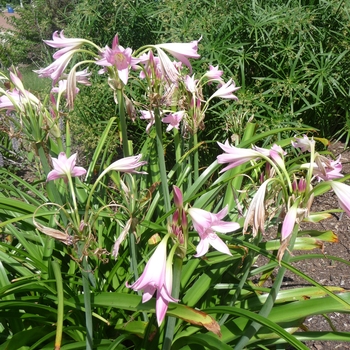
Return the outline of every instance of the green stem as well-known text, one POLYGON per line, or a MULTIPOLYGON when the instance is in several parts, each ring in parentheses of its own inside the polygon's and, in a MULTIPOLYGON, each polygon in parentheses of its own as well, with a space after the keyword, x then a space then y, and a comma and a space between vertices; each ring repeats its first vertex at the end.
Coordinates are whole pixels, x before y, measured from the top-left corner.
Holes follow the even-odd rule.
MULTIPOLYGON (((271 311, 274 305, 277 296, 282 284, 284 275, 286 271, 286 267, 281 266, 268 296, 266 300, 259 313, 260 316, 267 318, 271 311)), ((242 350, 247 345, 249 341, 259 330, 263 325, 253 320, 247 328, 245 332, 235 347, 235 350, 242 350)), ((288 263, 290 259, 291 255, 290 253, 293 249, 299 227, 299 225, 295 225, 291 237, 288 247, 285 251, 282 261, 288 263)))
POLYGON ((75 193, 75 187, 74 189, 72 178, 70 173, 67 174, 69 186, 72 198, 73 204, 74 215, 75 221, 75 226, 78 227, 80 222, 80 219, 78 211, 77 203, 75 193))
POLYGON ((60 349, 62 340, 63 327, 64 311, 64 296, 62 278, 60 267, 60 266, 56 261, 52 261, 52 266, 56 282, 57 292, 57 318, 56 329, 55 346, 55 350, 56 350, 60 349))
POLYGON ((196 132, 194 135, 193 133, 193 146, 195 150, 194 151, 194 181, 196 181, 198 179, 199 175, 199 154, 197 144, 198 146, 198 137, 196 132))
MULTIPOLYGON (((172 295, 175 299, 179 299, 181 280, 181 276, 183 261, 183 259, 176 255, 175 255, 173 259, 173 280, 172 295)), ((174 336, 175 331, 176 317, 168 317, 165 333, 165 336, 163 345, 162 350, 170 350, 174 336)), ((172 254, 177 248, 177 246, 174 246, 172 251, 169 255, 168 259, 170 259, 172 254)))
POLYGON ((122 89, 118 89, 117 92, 117 97, 119 112, 120 125, 122 137, 122 141, 123 151, 124 157, 130 156, 129 149, 128 139, 127 128, 125 113, 125 108, 124 104, 123 91, 122 89))
POLYGON ((92 350, 93 348, 93 330, 92 317, 91 300, 91 296, 89 278, 89 273, 90 267, 88 263, 87 258, 85 255, 82 262, 83 266, 82 274, 82 278, 84 297, 85 316, 86 322, 86 350, 92 350))
MULTIPOLYGON (((177 178, 178 180, 181 176, 181 174, 183 170, 183 163, 181 163, 181 166, 179 166, 181 157, 182 156, 182 152, 180 139, 180 135, 178 129, 174 128, 173 131, 174 137, 175 151, 175 155, 176 163, 178 166, 177 171, 176 169, 177 178)), ((180 189, 182 190, 181 186, 180 189)))
MULTIPOLYGON (((163 195, 165 210, 168 214, 171 210, 170 199, 166 169, 165 163, 164 150, 162 140, 163 133, 162 130, 162 124, 160 118, 159 110, 156 110, 155 113, 156 138, 157 140, 157 149, 159 169, 161 180, 161 184, 163 195)), ((168 223, 172 219, 168 216, 168 223)))

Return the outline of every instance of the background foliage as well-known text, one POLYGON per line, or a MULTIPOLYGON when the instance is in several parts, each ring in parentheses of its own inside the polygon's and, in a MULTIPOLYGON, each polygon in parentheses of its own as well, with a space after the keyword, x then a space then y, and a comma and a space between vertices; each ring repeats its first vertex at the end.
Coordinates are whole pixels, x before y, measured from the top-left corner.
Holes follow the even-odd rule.
POLYGON ((217 133, 224 133, 241 135, 243 122, 255 117, 261 129, 268 129, 272 126, 282 127, 288 123, 313 125, 324 136, 347 135, 348 128, 349 84, 349 3, 345 1, 312 1, 305 2, 297 0, 286 1, 229 1, 225 0, 209 1, 132 1, 127 0, 117 1, 107 0, 102 3, 89 0, 75 1, 35 1, 35 7, 29 6, 18 10, 22 19, 13 19, 18 32, 11 40, 11 45, 3 49, 0 59, 3 64, 18 63, 28 60, 42 66, 49 56, 42 44, 42 39, 50 39, 53 30, 64 28, 67 36, 84 37, 104 46, 110 43, 115 33, 119 33, 121 45, 136 48, 148 43, 155 43, 168 41, 181 42, 202 38, 200 43, 201 63, 217 64, 241 86, 239 106, 229 107, 224 104, 206 119, 213 119, 207 128, 211 138, 215 139, 217 133))

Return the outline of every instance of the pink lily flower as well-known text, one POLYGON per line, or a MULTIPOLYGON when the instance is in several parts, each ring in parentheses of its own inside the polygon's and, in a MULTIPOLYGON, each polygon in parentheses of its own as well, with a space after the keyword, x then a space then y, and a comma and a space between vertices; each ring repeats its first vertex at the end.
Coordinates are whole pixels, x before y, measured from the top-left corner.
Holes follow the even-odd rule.
POLYGON ((182 209, 183 207, 183 195, 179 187, 173 185, 174 197, 174 203, 177 209, 182 209))
POLYGON ((347 185, 341 182, 331 181, 329 183, 331 186, 338 199, 339 204, 342 209, 350 216, 350 186, 347 185))
POLYGON ((286 153, 282 148, 282 147, 276 144, 275 144, 269 149, 267 149, 255 146, 252 147, 254 150, 262 154, 267 157, 269 157, 278 165, 282 168, 284 167, 284 162, 283 157, 286 153))
MULTIPOLYGON (((341 174, 342 169, 342 165, 340 161, 341 155, 335 160, 331 160, 317 153, 316 154, 315 158, 315 162, 313 165, 313 174, 319 181, 324 180, 322 181, 327 181, 341 178, 345 175, 341 174)), ((306 169, 310 168, 310 163, 306 163, 301 166, 302 169, 306 169)))
POLYGON ((157 51, 162 75, 167 80, 174 84, 177 83, 179 77, 179 73, 174 64, 161 48, 157 47, 157 51))
POLYGON ((193 41, 189 43, 169 43, 154 45, 158 49, 157 50, 159 54, 159 48, 165 50, 180 61, 189 68, 192 73, 192 68, 188 58, 192 58, 196 59, 200 57, 201 56, 197 53, 198 47, 198 42, 202 39, 200 38, 199 40, 193 41))
POLYGON ((19 91, 15 90, 11 91, 13 92, 8 92, 9 95, 11 95, 11 99, 6 95, 2 95, 0 98, 0 109, 6 109, 7 111, 11 111, 15 110, 15 108, 14 101, 18 102, 20 101, 19 96, 19 91))
POLYGON ((115 258, 117 258, 119 251, 120 246, 127 236, 127 235, 129 232, 130 226, 131 228, 132 219, 129 219, 125 225, 122 231, 116 241, 113 248, 112 255, 115 258))
POLYGON ((238 91, 239 87, 236 87, 235 84, 231 78, 227 83, 223 84, 210 98, 211 99, 215 97, 217 97, 227 99, 231 99, 238 100, 237 96, 233 95, 232 92, 238 91))
MULTIPOLYGON (((59 80, 58 85, 58 87, 56 86, 51 89, 51 93, 55 93, 62 94, 67 90, 67 80, 59 80)), ((76 87, 76 93, 78 93, 80 91, 79 88, 76 87)))
POLYGON ((153 111, 141 110, 141 115, 140 119, 148 120, 149 122, 146 128, 146 133, 149 133, 151 127, 155 124, 155 120, 154 113, 153 111))
POLYGON ((298 207, 298 202, 297 202, 291 207, 290 207, 285 217, 282 225, 281 234, 281 239, 284 240, 291 234, 294 228, 295 223, 297 219, 298 207))
POLYGON ((210 82, 213 81, 217 81, 222 84, 224 84, 224 83, 221 77, 223 75, 223 71, 218 68, 219 67, 218 65, 214 67, 215 66, 209 65, 209 71, 207 71, 204 75, 210 82))
POLYGON ((20 90, 15 89, 11 91, 7 91, 6 94, 1 96, 0 99, 0 109, 6 109, 7 111, 11 111, 16 110, 16 107, 22 109, 26 103, 33 103, 37 106, 40 102, 36 97, 28 91, 24 90, 24 94, 19 91, 20 90))
POLYGON ((194 257, 199 257, 205 255, 208 251, 210 245, 219 251, 225 254, 232 255, 229 249, 225 243, 219 238, 215 232, 226 233, 231 232, 236 230, 240 227, 238 223, 234 222, 226 222, 222 220, 228 213, 228 205, 217 214, 216 214, 197 208, 190 208, 187 213, 191 216, 194 228, 198 233, 201 239, 196 249, 197 253, 194 257))
POLYGON ((254 237, 258 234, 259 230, 264 234, 265 232, 265 197, 267 186, 271 180, 268 179, 262 184, 254 196, 249 206, 246 216, 243 228, 243 233, 247 233, 248 225, 252 224, 253 230, 252 232, 254 237))
POLYGON ((72 50, 76 50, 77 49, 85 43, 88 42, 86 39, 74 38, 66 38, 64 35, 64 31, 62 30, 59 35, 57 30, 53 34, 53 40, 44 40, 45 43, 50 46, 56 48, 60 48, 53 56, 54 59, 57 59, 67 52, 72 50))
POLYGON ((307 151, 312 152, 310 151, 314 150, 315 144, 315 142, 313 138, 309 139, 310 138, 305 135, 304 134, 303 138, 295 138, 295 140, 291 142, 293 147, 298 148, 303 152, 307 151))
POLYGON ((92 73, 87 71, 89 70, 87 69, 85 69, 81 71, 77 71, 75 74, 76 79, 77 83, 79 83, 86 86, 91 86, 91 82, 89 81, 89 77, 90 77, 92 73))
POLYGON ((141 157, 142 159, 142 154, 140 154, 136 156, 131 156, 119 159, 111 164, 101 173, 99 177, 101 177, 107 173, 108 172, 113 170, 116 171, 134 174, 147 174, 146 172, 142 172, 136 171, 136 168, 138 168, 148 163, 145 161, 140 161, 141 157))
POLYGON ((52 158, 53 165, 54 169, 49 172, 47 176, 47 181, 55 180, 61 178, 63 178, 66 183, 68 182, 68 176, 73 177, 84 175, 86 172, 85 168, 75 166, 77 154, 76 153, 72 155, 68 158, 64 152, 61 152, 58 156, 58 158, 52 158))
POLYGON ((142 303, 144 303, 150 300, 156 291, 156 314, 158 325, 160 326, 165 316, 169 302, 175 302, 179 301, 171 296, 172 284, 172 272, 171 261, 167 265, 167 238, 161 241, 153 254, 147 263, 142 274, 136 282, 131 285, 126 283, 127 288, 131 288, 135 291, 143 290, 142 303))
POLYGON ((70 61, 75 52, 73 51, 68 51, 62 55, 47 67, 39 70, 37 70, 33 71, 39 75, 39 77, 50 77, 53 81, 53 85, 55 85, 62 75, 63 73, 70 61))
POLYGON ((124 48, 118 44, 119 40, 118 39, 118 35, 116 35, 113 40, 111 49, 107 45, 102 53, 102 58, 96 62, 97 65, 106 66, 115 66, 118 72, 118 75, 123 84, 126 85, 128 81, 129 71, 130 66, 136 65, 139 61, 139 59, 136 59, 131 56, 132 52, 132 48, 124 48))
POLYGON ((169 124, 166 130, 167 132, 173 129, 174 128, 179 129, 179 127, 181 120, 182 120, 185 113, 185 111, 179 111, 177 112, 168 114, 166 117, 162 118, 162 122, 165 123, 169 124))
POLYGON ((154 75, 155 79, 160 79, 163 77, 161 65, 159 57, 154 56, 152 51, 151 50, 139 57, 140 61, 139 63, 143 64, 145 69, 141 70, 140 75, 139 74, 140 79, 144 79, 147 77, 152 78, 154 73, 154 75))
POLYGON ((185 78, 184 83, 187 90, 193 94, 198 90, 196 85, 198 81, 197 79, 194 79, 194 73, 193 76, 191 76, 187 75, 185 78))
POLYGON ((221 173, 251 160, 256 160, 261 157, 261 153, 257 151, 250 149, 238 148, 234 146, 229 145, 228 140, 223 144, 218 141, 218 145, 227 153, 217 156, 217 160, 219 164, 229 163, 230 164, 219 172, 221 173))
POLYGON ((313 169, 313 173, 320 181, 321 179, 325 181, 341 178, 345 175, 341 174, 342 169, 342 165, 340 161, 341 155, 335 160, 331 160, 321 155, 317 154, 316 153, 315 159, 315 163, 316 163, 313 169))
POLYGON ((173 185, 174 197, 174 203, 176 207, 176 209, 173 215, 173 221, 171 227, 173 233, 178 239, 180 243, 180 244, 184 244, 185 239, 183 234, 187 233, 188 223, 186 212, 183 207, 183 196, 181 190, 177 186, 173 185))

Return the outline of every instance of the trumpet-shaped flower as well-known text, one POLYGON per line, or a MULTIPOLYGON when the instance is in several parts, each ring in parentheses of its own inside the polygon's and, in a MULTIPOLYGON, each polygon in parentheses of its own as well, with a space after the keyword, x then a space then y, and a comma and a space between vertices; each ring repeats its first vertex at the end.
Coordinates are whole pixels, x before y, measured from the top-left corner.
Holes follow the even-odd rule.
POLYGON ((193 94, 197 92, 198 89, 196 85, 198 81, 199 80, 194 79, 194 73, 193 76, 189 76, 188 74, 185 78, 184 83, 187 90, 193 94))
POLYGON ((184 235, 187 234, 188 222, 187 218, 186 213, 183 207, 183 196, 181 190, 177 186, 173 185, 174 199, 174 203, 176 207, 176 209, 173 215, 173 222, 171 228, 174 235, 176 235, 181 245, 184 243, 185 239, 184 235))
POLYGON ((329 183, 331 186, 338 199, 339 204, 342 209, 350 216, 350 186, 340 182, 330 181, 329 183))
POLYGON ((154 45, 157 49, 158 55, 159 53, 159 48, 164 50, 168 52, 173 56, 183 63, 185 65, 192 71, 192 68, 188 58, 193 58, 197 59, 201 56, 197 53, 198 47, 198 42, 202 39, 200 38, 199 40, 193 41, 189 43, 169 43, 154 45))
POLYGON ((144 80, 146 77, 160 79, 163 77, 161 66, 159 58, 154 56, 152 50, 151 50, 146 53, 142 55, 139 57, 140 61, 140 62, 144 67, 144 68, 140 73, 139 77, 144 80))
POLYGON ((231 99, 238 100, 237 96, 233 95, 232 92, 238 91, 239 87, 236 87, 235 84, 231 78, 227 83, 223 84, 210 98, 211 99, 215 97, 217 97, 227 99, 231 99))
POLYGON ((136 171, 136 168, 138 168, 148 163, 145 161, 140 161, 141 157, 142 159, 142 154, 140 154, 136 156, 131 156, 119 159, 111 164, 101 173, 100 177, 108 172, 113 170, 116 171, 128 173, 132 173, 147 174, 146 172, 142 172, 136 171))
POLYGON ((62 55, 47 67, 39 70, 37 70, 33 71, 39 75, 39 77, 50 77, 53 81, 53 85, 55 85, 58 81, 59 80, 70 61, 75 52, 73 51, 68 51, 62 55))
POLYGON ((166 117, 162 118, 162 122, 165 123, 169 124, 166 130, 167 132, 173 129, 174 128, 179 129, 179 127, 180 123, 183 118, 185 111, 179 111, 177 112, 168 114, 166 117))
POLYGON ((315 163, 316 163, 313 169, 313 173, 319 180, 321 179, 325 181, 330 180, 332 180, 340 178, 344 176, 345 175, 341 174, 342 169, 342 165, 340 161, 341 155, 335 160, 331 160, 321 155, 317 154, 316 153, 315 159, 315 163))
POLYGON ((148 120, 149 122, 146 128, 146 132, 149 133, 151 127, 155 124, 155 120, 154 113, 153 111, 141 110, 141 115, 140 119, 148 120))
POLYGON ((284 167, 284 162, 283 157, 286 153, 282 148, 282 147, 276 144, 274 144, 270 149, 260 148, 262 147, 253 146, 253 149, 258 152, 262 154, 267 157, 271 158, 274 162, 282 168, 284 167))
POLYGON ((157 47, 157 51, 159 60, 159 64, 161 71, 162 76, 168 81, 174 84, 176 84, 178 80, 179 76, 179 73, 175 66, 175 65, 161 48, 157 47))
POLYGON ((23 109, 23 106, 27 103, 32 103, 36 105, 38 105, 40 101, 32 94, 30 92, 26 91, 23 93, 16 89, 15 89, 11 91, 7 91, 6 94, 1 96, 0 99, 0 109, 4 109, 8 111, 11 111, 16 110, 16 107, 22 109, 23 109))
POLYGON ((228 207, 226 207, 216 214, 197 208, 190 208, 187 213, 191 216, 194 228, 198 233, 201 240, 196 249, 197 253, 194 257, 199 257, 205 255, 208 251, 210 245, 219 251, 225 254, 232 255, 229 249, 225 243, 219 238, 215 232, 226 233, 231 232, 236 230, 240 227, 238 223, 234 222, 226 222, 222 220, 228 213, 228 207))
POLYGON ((171 262, 167 265, 167 239, 163 239, 159 244, 151 257, 147 263, 142 274, 136 282, 131 285, 127 283, 126 286, 136 291, 143 290, 142 302, 144 303, 151 299, 154 293, 156 292, 156 314, 158 325, 160 326, 165 316, 169 302, 177 302, 177 300, 171 296, 172 280, 172 271, 171 262))
MULTIPOLYGON (((55 93, 62 94, 67 90, 67 80, 65 79, 63 80, 59 80, 58 85, 59 86, 56 86, 51 89, 51 93, 55 93)), ((76 87, 75 90, 76 94, 77 93, 79 92, 79 88, 76 87)))
POLYGON ((227 153, 217 156, 217 160, 219 164, 229 163, 229 165, 220 171, 220 173, 226 171, 239 165, 254 159, 258 159, 261 157, 261 153, 257 151, 250 149, 238 148, 234 146, 229 145, 228 140, 223 144, 218 141, 218 145, 227 153))
POLYGON ((216 67, 211 65, 209 65, 209 71, 208 71, 203 75, 210 81, 208 82, 214 81, 218 81, 221 85, 225 83, 224 82, 221 77, 223 75, 223 71, 218 68, 219 66, 217 65, 216 67))
POLYGON ((301 152, 309 151, 310 153, 313 149, 314 151, 315 143, 315 142, 313 138, 309 139, 310 138, 305 135, 304 134, 303 138, 295 138, 293 142, 292 140, 292 146, 301 150, 301 152))
POLYGON ((53 34, 53 40, 44 40, 45 43, 50 46, 56 48, 60 48, 53 56, 54 59, 57 59, 67 52, 72 50, 76 50, 77 49, 86 42, 89 42, 85 39, 75 38, 66 38, 64 35, 64 31, 62 30, 59 35, 57 30, 53 34))
MULTIPOLYGON (((322 180, 327 181, 336 179, 341 178, 344 176, 341 172, 342 170, 342 165, 340 161, 341 155, 335 160, 331 160, 317 153, 316 154, 315 158, 315 162, 313 165, 313 175, 320 181, 322 180)), ((310 167, 310 163, 306 163, 301 166, 302 169, 307 169, 310 167)))
POLYGON ((77 154, 76 153, 72 155, 68 158, 64 152, 61 152, 58 156, 58 158, 52 158, 53 165, 54 169, 49 172, 47 176, 47 181, 55 180, 56 179, 63 178, 66 183, 68 180, 68 176, 73 177, 84 175, 86 172, 85 168, 75 166, 77 154))
POLYGON ((294 228, 295 223, 297 219, 298 208, 298 204, 297 202, 290 207, 284 219, 282 226, 281 232, 281 236, 282 240, 285 240, 292 232, 294 228))
POLYGON ((92 73, 87 71, 89 70, 87 69, 85 69, 81 71, 77 71, 75 74, 76 82, 86 86, 91 86, 91 82, 89 81, 89 77, 90 77, 92 73))
POLYGON ((174 197, 174 202, 177 209, 182 209, 183 207, 183 195, 179 187, 173 185, 174 197))
POLYGON ((260 229, 263 234, 265 231, 265 195, 268 183, 273 180, 269 179, 262 184, 254 196, 249 206, 246 216, 243 228, 243 233, 247 233, 248 225, 252 224, 253 230, 253 236, 256 236, 260 229))
POLYGON ((139 59, 136 59, 131 56, 132 52, 131 48, 124 49, 123 47, 119 45, 118 35, 116 35, 113 40, 111 49, 107 45, 102 53, 102 58, 96 62, 97 65, 106 66, 113 66, 117 68, 119 78, 125 86, 128 81, 129 70, 130 66, 136 65, 139 61, 139 59))

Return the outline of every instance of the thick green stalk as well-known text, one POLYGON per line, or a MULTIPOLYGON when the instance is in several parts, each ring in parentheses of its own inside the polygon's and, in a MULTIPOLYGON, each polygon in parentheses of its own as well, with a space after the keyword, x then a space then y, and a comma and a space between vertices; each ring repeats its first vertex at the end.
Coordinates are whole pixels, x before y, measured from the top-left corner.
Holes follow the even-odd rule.
MULTIPOLYGON (((175 154, 176 163, 178 166, 176 171, 177 177, 177 179, 179 179, 183 170, 183 164, 182 162, 180 167, 179 165, 182 154, 182 151, 180 139, 180 135, 178 129, 174 128, 173 131, 174 136, 175 154)), ((181 190, 181 187, 180 188, 181 190)))
POLYGON ((73 183, 72 178, 70 173, 67 174, 68 179, 69 187, 73 203, 73 207, 75 223, 75 226, 78 227, 80 222, 80 219, 78 211, 77 203, 75 193, 75 189, 73 183))
POLYGON ((55 345, 55 349, 59 350, 61 347, 63 329, 64 309, 64 297, 63 288, 62 277, 61 273, 60 266, 56 261, 52 261, 52 266, 56 282, 57 294, 57 317, 56 330, 55 345))
POLYGON ((196 132, 194 135, 193 133, 193 138, 194 156, 193 158, 194 164, 193 163, 194 168, 194 181, 196 181, 198 179, 199 175, 199 159, 198 144, 198 136, 196 132))
MULTIPOLYGON (((161 184, 165 209, 165 212, 168 213, 171 211, 170 198, 169 192, 167 175, 164 155, 164 151, 162 139, 163 136, 162 125, 160 118, 159 110, 156 110, 155 113, 156 138, 157 140, 157 151, 159 163, 159 169, 161 180, 161 184)), ((168 223, 171 219, 169 215, 168 223)))
MULTIPOLYGON (((281 287, 284 275, 286 271, 286 267, 281 266, 268 296, 266 300, 259 313, 260 316, 267 318, 271 311, 274 305, 277 296, 281 287)), ((259 330, 263 326, 259 322, 253 321, 247 328, 244 334, 240 339, 236 346, 235 345, 235 350, 242 350, 247 345, 249 341, 259 330)), ((290 253, 293 249, 299 227, 299 225, 295 225, 291 237, 290 242, 287 249, 285 251, 283 256, 282 261, 288 263, 290 259, 291 255, 290 253)))
MULTIPOLYGON (((181 276, 183 261, 183 259, 178 256, 174 255, 173 262, 173 280, 172 295, 175 299, 179 299, 180 290, 181 276)), ((168 317, 163 345, 162 350, 170 350, 174 336, 176 319, 175 317, 168 317)), ((174 251, 176 248, 174 245, 174 251)), ((170 259, 171 252, 169 256, 170 259)))
POLYGON ((117 96, 119 116, 122 139, 123 152, 124 156, 125 157, 130 156, 129 150, 128 137, 126 120, 125 111, 124 101, 123 94, 123 90, 118 88, 117 92, 117 96))
POLYGON ((85 318, 86 324, 86 350, 92 350, 93 348, 93 328, 92 317, 91 300, 90 287, 89 278, 89 274, 91 269, 88 263, 87 258, 85 255, 82 262, 83 266, 82 274, 82 278, 84 297, 85 318))

